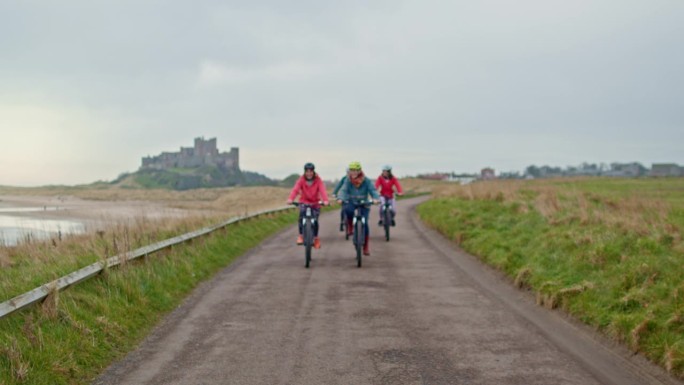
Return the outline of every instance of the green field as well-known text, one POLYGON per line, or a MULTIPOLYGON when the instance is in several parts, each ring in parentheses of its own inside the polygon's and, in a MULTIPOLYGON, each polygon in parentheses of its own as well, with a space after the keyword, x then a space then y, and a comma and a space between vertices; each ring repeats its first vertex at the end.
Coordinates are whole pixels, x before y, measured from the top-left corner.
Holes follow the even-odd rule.
POLYGON ((442 189, 434 194, 436 198, 420 206, 418 210, 422 219, 466 250, 509 275, 514 285, 535 291, 538 304, 551 308, 560 308, 660 365, 677 377, 684 377, 684 243, 681 236, 684 225, 684 179, 565 179, 537 181, 480 182, 469 185, 442 189))

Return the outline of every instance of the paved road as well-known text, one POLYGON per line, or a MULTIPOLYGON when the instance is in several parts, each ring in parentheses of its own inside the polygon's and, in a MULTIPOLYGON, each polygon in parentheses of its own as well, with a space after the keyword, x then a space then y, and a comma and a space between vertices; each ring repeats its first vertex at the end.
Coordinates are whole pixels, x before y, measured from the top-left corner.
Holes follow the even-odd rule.
MULTIPOLYGON (((391 243, 385 242, 377 225, 371 229, 371 256, 365 258, 363 268, 356 268, 352 245, 337 230, 338 212, 321 216, 322 249, 315 251, 311 269, 304 269, 303 249, 295 245, 295 228, 276 235, 197 290, 179 309, 170 315, 137 350, 109 369, 95 384, 425 384, 620 384, 678 384, 661 372, 619 350, 602 345, 583 328, 531 303, 530 295, 513 289, 504 279, 423 226, 412 213, 420 199, 402 201, 391 243)), ((376 206, 371 217, 376 222, 376 206)))

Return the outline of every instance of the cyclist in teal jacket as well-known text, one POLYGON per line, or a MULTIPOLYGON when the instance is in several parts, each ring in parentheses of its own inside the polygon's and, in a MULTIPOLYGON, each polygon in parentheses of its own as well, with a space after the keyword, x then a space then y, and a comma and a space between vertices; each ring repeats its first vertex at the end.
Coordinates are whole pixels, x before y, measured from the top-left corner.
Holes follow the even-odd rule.
MULTIPOLYGON (((354 216, 355 205, 362 201, 368 201, 369 194, 373 203, 377 203, 380 197, 371 180, 365 177, 360 162, 354 161, 349 164, 349 171, 348 178, 339 190, 338 202, 344 203, 344 208, 347 218, 347 231, 350 236, 353 232, 352 223, 352 219, 354 216)), ((369 248, 369 233, 368 218, 370 210, 366 207, 361 207, 361 213, 365 219, 365 224, 364 228, 366 236, 364 242, 363 251, 364 255, 370 255, 369 248)))

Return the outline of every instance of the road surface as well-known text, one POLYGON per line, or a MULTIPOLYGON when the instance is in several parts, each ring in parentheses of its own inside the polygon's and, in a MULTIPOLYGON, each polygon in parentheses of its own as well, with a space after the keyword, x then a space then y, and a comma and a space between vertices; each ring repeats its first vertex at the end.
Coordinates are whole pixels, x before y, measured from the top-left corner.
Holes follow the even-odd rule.
POLYGON ((413 207, 425 198, 401 201, 391 242, 386 242, 377 223, 377 206, 371 216, 371 255, 365 258, 362 269, 356 267, 352 245, 338 230, 338 211, 321 215, 322 248, 314 251, 311 269, 304 269, 304 248, 295 245, 295 226, 271 238, 200 287, 150 335, 138 349, 108 369, 94 384, 293 384, 309 385, 332 384, 555 384, 622 384, 681 384, 654 367, 618 347, 612 347, 584 327, 564 318, 560 313, 535 306, 531 294, 516 290, 507 280, 426 227, 416 218, 413 207))

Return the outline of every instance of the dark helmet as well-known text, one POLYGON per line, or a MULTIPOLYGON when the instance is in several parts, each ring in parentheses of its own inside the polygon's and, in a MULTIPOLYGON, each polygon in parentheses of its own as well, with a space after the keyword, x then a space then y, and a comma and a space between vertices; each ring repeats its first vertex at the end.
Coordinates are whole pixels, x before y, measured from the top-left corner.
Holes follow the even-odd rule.
POLYGON ((315 170, 315 165, 313 163, 309 162, 307 162, 304 166, 304 170, 315 170))

